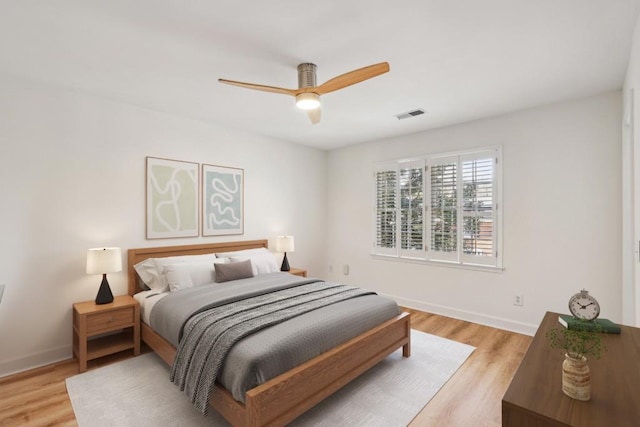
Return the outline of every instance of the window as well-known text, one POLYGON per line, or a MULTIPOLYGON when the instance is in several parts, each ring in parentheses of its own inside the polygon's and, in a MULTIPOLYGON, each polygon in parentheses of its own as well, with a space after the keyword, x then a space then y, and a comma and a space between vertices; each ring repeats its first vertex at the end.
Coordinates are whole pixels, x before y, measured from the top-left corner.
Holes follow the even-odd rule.
POLYGON ((498 201, 500 182, 500 147, 480 151, 453 153, 436 156, 427 156, 409 161, 388 162, 375 166, 375 227, 374 254, 422 260, 501 267, 500 234, 499 222, 501 205, 498 201))

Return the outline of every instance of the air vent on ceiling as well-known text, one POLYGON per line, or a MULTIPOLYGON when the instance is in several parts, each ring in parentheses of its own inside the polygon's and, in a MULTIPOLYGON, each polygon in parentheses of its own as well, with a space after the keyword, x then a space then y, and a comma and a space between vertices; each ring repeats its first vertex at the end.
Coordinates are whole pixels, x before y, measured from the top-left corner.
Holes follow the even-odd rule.
POLYGON ((395 115, 395 117, 399 120, 401 120, 420 115, 425 114, 425 111, 422 109, 417 109, 411 111, 395 115))

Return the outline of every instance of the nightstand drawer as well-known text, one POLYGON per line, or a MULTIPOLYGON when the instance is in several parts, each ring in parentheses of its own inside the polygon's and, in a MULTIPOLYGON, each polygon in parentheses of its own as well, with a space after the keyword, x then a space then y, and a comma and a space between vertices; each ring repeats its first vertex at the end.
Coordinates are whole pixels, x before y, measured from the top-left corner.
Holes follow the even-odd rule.
POLYGON ((106 331, 131 326, 134 322, 134 307, 109 311, 106 312, 93 314, 87 317, 87 333, 89 334, 97 332, 106 331))

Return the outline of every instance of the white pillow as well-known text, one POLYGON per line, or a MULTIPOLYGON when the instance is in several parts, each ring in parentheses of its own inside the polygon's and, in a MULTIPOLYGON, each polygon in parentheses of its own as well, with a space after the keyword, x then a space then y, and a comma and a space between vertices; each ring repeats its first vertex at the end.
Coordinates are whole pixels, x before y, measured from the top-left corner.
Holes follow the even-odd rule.
POLYGON ((254 275, 269 273, 279 271, 279 268, 272 253, 267 248, 261 247, 263 248, 255 248, 232 252, 216 253, 216 257, 228 257, 233 262, 243 261, 247 259, 251 260, 254 275))
POLYGON ((144 284, 150 289, 152 289, 150 285, 154 280, 157 275, 155 265, 152 258, 149 258, 134 265, 134 269, 144 284))
POLYGON ((254 254, 249 256, 232 256, 229 258, 231 263, 244 261, 248 259, 251 260, 251 263, 254 276, 261 274, 270 273, 279 271, 279 269, 272 254, 267 251, 267 253, 258 254, 254 254))
POLYGON ((272 254, 267 248, 261 247, 259 248, 248 249, 244 250, 231 252, 220 253, 216 253, 216 257, 223 258, 236 257, 241 256, 246 258, 250 258, 257 255, 272 254))
POLYGON ((183 270, 170 268, 181 264, 174 264, 172 265, 165 266, 165 273, 169 288, 171 292, 175 292, 181 290, 193 287, 194 284, 188 272, 183 270))
POLYGON ((181 263, 186 262, 192 262, 209 261, 214 262, 216 259, 216 255, 212 253, 210 254, 177 256, 158 258, 150 258, 134 265, 134 268, 146 286, 153 290, 164 292, 168 290, 168 285, 163 270, 164 265, 181 263))
POLYGON ((191 262, 186 262, 175 264, 168 264, 163 266, 163 272, 171 292, 195 286, 199 286, 215 282, 215 269, 214 264, 224 264, 230 261, 226 258, 220 258, 213 261, 191 262))

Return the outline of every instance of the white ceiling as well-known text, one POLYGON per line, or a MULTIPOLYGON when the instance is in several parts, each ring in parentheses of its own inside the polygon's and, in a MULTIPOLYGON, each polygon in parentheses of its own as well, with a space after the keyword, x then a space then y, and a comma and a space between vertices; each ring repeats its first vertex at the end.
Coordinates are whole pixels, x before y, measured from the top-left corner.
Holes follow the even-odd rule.
POLYGON ((294 0, 207 1, 185 0, 0 0, 0 71, 17 74, 126 103, 219 124, 324 149, 406 134, 535 106, 621 88, 626 70, 634 25, 640 9, 640 0, 370 0, 310 1, 294 0), (323 97, 322 123, 312 126, 305 113, 296 108, 292 97, 218 84, 218 77, 289 88, 297 87, 296 65, 304 61, 318 64, 318 84, 350 70, 384 61, 390 62, 391 72, 323 97), (393 116, 417 108, 424 108, 428 114, 400 121, 393 116))

